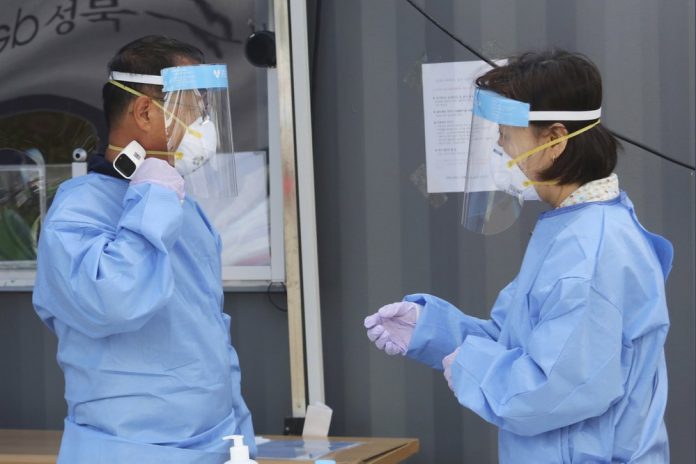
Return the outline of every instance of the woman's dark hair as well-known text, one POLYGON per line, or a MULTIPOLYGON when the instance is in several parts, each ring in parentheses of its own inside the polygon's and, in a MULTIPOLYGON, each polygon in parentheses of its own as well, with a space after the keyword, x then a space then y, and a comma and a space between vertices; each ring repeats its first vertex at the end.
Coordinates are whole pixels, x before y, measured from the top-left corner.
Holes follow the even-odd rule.
MULTIPOLYGON (((477 84, 480 88, 490 90, 509 98, 530 104, 530 111, 585 111, 599 109, 602 103, 602 86, 600 73, 596 66, 584 55, 560 50, 539 52, 528 52, 511 59, 508 64, 491 70, 477 79, 477 84)), ((547 181, 553 180, 562 185, 577 183, 582 184, 609 176, 616 166, 619 143, 607 129, 600 124, 589 130, 569 139, 562 155, 548 168, 540 174, 540 179, 547 181)), ((557 122, 564 124, 569 134, 596 121, 531 121, 530 126, 536 128, 538 132, 557 122)))
MULTIPOLYGON (((157 35, 150 35, 131 42, 122 47, 110 61, 108 65, 109 74, 113 71, 150 75, 159 75, 163 68, 177 66, 181 58, 188 58, 198 63, 204 63, 204 53, 195 46, 170 38, 157 35)), ((135 97, 129 93, 107 82, 102 90, 104 112, 109 127, 120 118, 131 100, 135 97)), ((151 95, 161 93, 161 87, 153 85, 127 82, 126 85, 138 91, 151 95)))

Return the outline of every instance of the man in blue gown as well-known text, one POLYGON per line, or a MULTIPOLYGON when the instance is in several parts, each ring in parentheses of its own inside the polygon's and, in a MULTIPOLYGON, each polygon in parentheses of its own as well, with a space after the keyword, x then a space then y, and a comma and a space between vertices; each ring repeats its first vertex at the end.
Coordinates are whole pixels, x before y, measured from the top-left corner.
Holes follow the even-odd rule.
MULTIPOLYGON (((40 239, 33 301, 37 313, 58 338, 58 361, 65 375, 65 397, 69 408, 59 457, 60 463, 223 463, 229 445, 221 437, 241 433, 254 453, 255 449, 251 415, 241 395, 239 360, 230 340, 230 317, 222 312, 223 294, 221 283, 221 239, 197 203, 184 193, 184 179, 168 162, 150 155, 128 181, 111 167, 117 152, 109 148, 105 155, 91 155, 88 174, 62 184, 44 221, 40 239)), ((107 83, 104 89, 104 107, 109 125, 109 145, 122 147, 136 139, 149 153, 167 150, 162 107, 154 103, 162 99, 162 86, 138 84, 139 97, 107 83)), ((199 49, 172 39, 150 35, 124 46, 109 63, 110 72, 158 75, 163 68, 204 62, 199 49)))

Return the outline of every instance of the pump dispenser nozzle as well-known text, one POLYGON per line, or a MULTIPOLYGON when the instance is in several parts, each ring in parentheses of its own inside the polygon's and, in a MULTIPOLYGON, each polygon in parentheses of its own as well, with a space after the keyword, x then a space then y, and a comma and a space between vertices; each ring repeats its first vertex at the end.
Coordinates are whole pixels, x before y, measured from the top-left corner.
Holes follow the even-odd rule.
POLYGON ((230 449, 230 460, 224 464, 256 464, 256 461, 251 460, 249 456, 249 451, 248 446, 245 446, 243 441, 244 437, 241 435, 232 435, 223 437, 223 440, 229 440, 233 441, 233 445, 230 449))

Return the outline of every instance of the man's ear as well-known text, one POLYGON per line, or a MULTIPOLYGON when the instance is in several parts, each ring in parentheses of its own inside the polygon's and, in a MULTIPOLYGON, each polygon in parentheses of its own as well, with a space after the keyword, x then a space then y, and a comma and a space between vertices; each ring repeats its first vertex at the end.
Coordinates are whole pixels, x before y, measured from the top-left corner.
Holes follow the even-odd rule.
POLYGON ((154 104, 152 99, 146 96, 138 96, 133 102, 132 111, 135 123, 142 131, 148 131, 152 125, 152 119, 155 115, 156 106, 154 104))

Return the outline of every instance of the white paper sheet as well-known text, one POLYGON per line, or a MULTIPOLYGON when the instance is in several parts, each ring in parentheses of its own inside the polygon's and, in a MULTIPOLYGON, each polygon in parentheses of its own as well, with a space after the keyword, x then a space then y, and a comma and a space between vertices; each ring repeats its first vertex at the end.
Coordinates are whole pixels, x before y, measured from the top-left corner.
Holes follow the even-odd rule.
MULTIPOLYGON (((235 152, 234 158, 238 187, 238 195, 234 198, 199 198, 198 201, 221 235, 223 246, 221 259, 223 266, 269 266, 271 261, 269 210, 269 200, 267 192, 267 165, 265 152, 235 152)), ((231 163, 230 155, 215 155, 221 158, 219 162, 231 163)))
MULTIPOLYGON (((475 79, 489 69, 490 65, 482 61, 465 61, 467 62, 430 63, 422 65, 427 177, 427 193, 464 192, 467 172, 468 155, 475 84, 475 79)), ((469 191, 488 190, 491 185, 484 166, 471 166, 478 173, 468 187, 469 191)))
POLYGON ((332 415, 332 409, 320 402, 316 401, 307 407, 302 437, 327 437, 329 431, 332 415))

